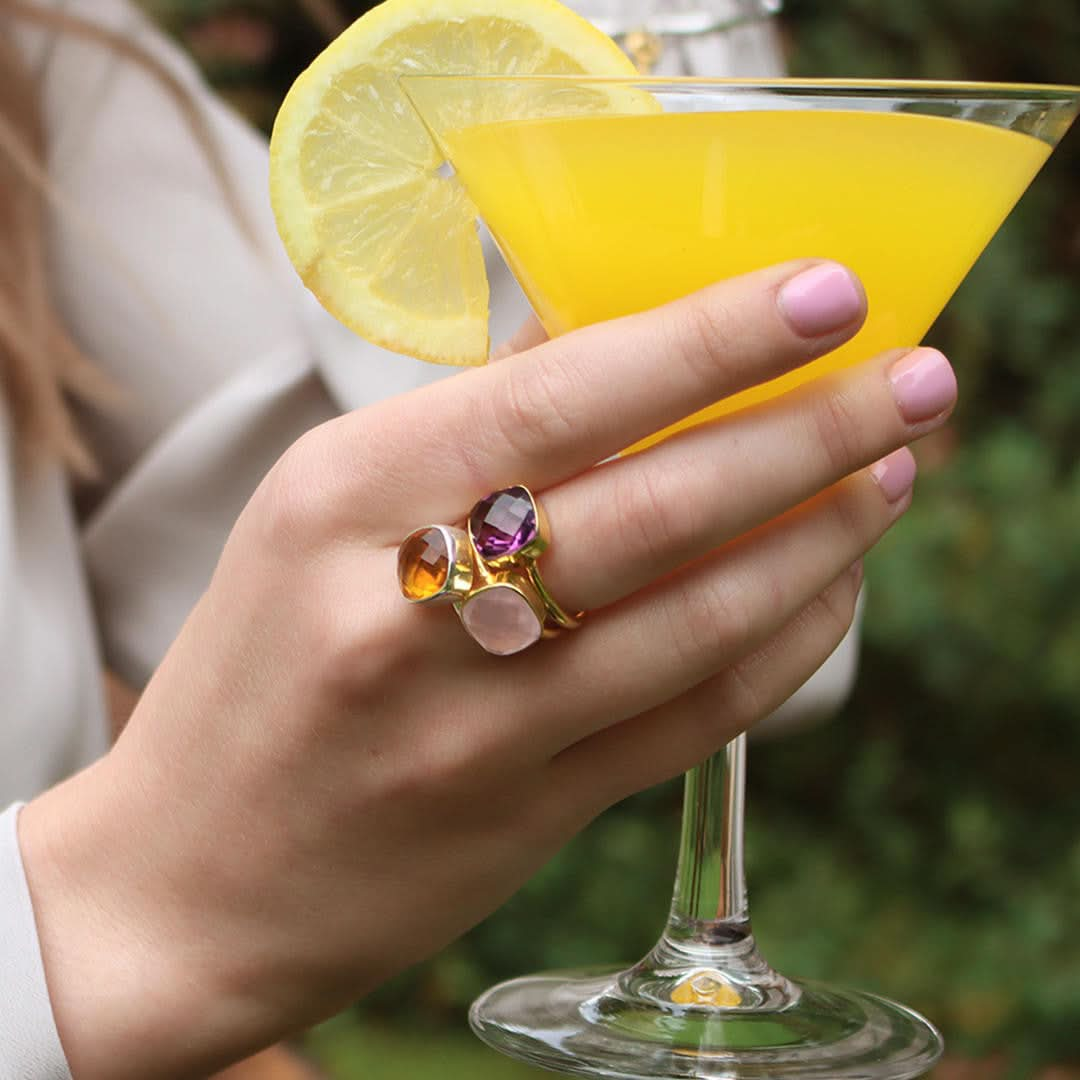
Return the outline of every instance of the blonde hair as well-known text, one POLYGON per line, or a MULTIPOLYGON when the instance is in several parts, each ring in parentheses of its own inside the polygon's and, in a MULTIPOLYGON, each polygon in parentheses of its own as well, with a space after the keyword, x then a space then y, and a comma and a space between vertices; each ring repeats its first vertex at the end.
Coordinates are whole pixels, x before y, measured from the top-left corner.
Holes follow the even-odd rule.
MULTIPOLYGON (((15 430, 18 448, 33 457, 59 457, 74 473, 85 476, 94 474, 93 458, 74 422, 70 405, 71 398, 94 404, 108 397, 109 388, 101 372, 88 361, 65 330, 52 303, 48 287, 44 241, 46 175, 44 134, 32 82, 10 42, 0 40, 0 193, 0 384, 15 430)), ((8 4, 0 0, 0 11, 8 4)))
MULTIPOLYGON (((47 174, 45 137, 35 84, 14 45, 0 37, 0 384, 23 456, 59 458, 76 476, 94 476, 95 460, 75 421, 72 404, 100 407, 118 401, 117 389, 70 337, 52 300, 48 286, 45 249, 45 212, 50 199, 65 209, 47 174)), ((0 0, 0 15, 9 15, 95 42, 151 74, 166 89, 207 158, 227 204, 252 243, 257 244, 219 150, 197 104, 181 81, 161 62, 126 36, 58 10, 43 9, 25 0, 0 0)), ((300 0, 308 14, 327 34, 342 29, 344 22, 334 0, 300 0)))

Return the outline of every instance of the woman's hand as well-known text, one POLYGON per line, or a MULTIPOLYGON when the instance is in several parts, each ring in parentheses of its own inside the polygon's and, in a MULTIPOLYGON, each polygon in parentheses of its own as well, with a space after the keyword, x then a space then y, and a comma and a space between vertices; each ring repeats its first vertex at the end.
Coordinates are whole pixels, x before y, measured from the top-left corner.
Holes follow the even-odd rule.
POLYGON ((629 457, 591 467, 629 444, 720 398, 799 366, 850 339, 865 315, 862 291, 841 267, 804 261, 725 282, 662 309, 580 332, 321 426, 296 443, 267 477, 237 523, 207 591, 148 687, 118 745, 101 763, 23 810, 22 839, 59 1029, 77 1079, 197 1075, 323 1017, 460 934, 496 907, 593 816, 618 799, 689 768, 783 701, 821 664, 847 630, 859 585, 861 556, 908 507, 915 464, 903 445, 939 425, 952 407, 956 387, 946 360, 928 349, 882 357, 629 457), (415 608, 400 599, 395 576, 396 545, 418 525, 459 521, 478 498, 513 483, 527 483, 544 502, 555 543, 543 562, 546 582, 565 608, 590 612, 583 628, 509 659, 491 658, 464 634, 452 610, 415 608))

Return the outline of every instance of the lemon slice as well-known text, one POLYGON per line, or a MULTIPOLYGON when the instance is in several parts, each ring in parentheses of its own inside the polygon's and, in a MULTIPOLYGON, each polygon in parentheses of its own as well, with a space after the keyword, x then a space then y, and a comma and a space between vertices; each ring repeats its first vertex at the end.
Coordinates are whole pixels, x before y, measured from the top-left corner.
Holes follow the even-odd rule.
POLYGON ((556 0, 388 0, 359 19, 326 49, 295 82, 278 113, 271 142, 271 200, 285 249, 307 286, 337 319, 367 339, 391 350, 442 363, 479 365, 488 359, 488 286, 476 223, 477 213, 456 177, 440 173, 444 158, 398 87, 398 74, 581 74, 634 77, 634 66, 611 39, 556 0))

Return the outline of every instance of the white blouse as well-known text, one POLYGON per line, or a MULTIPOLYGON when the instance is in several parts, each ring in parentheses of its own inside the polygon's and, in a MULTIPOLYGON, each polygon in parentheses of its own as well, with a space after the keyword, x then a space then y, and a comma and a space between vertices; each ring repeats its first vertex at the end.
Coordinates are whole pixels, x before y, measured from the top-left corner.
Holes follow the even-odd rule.
MULTIPOLYGON (((85 426, 103 468, 103 482, 76 499, 59 469, 16 470, 8 420, 0 405, 0 805, 13 804, 0 820, 0 1074, 22 1080, 69 1077, 53 1022, 15 832, 18 804, 104 752, 107 728, 100 670, 106 664, 136 687, 144 684, 207 584, 231 525, 263 475, 291 442, 307 429, 337 414, 450 374, 447 370, 390 354, 355 337, 327 316, 303 289, 282 252, 268 208, 266 142, 208 92, 190 61, 125 0, 37 0, 132 35, 187 86, 214 133, 258 242, 250 242, 227 205, 202 151, 172 99, 152 77, 95 44, 0 18, 0 32, 13 36, 38 79, 47 129, 50 174, 57 189, 49 224, 50 274, 61 312, 78 343, 122 386, 128 400, 118 412, 86 418, 85 426)), ((528 308, 500 261, 489 258, 495 308, 493 340, 509 336, 528 308)), ((845 694, 854 658, 849 655, 805 694, 796 712, 825 712, 845 694)))

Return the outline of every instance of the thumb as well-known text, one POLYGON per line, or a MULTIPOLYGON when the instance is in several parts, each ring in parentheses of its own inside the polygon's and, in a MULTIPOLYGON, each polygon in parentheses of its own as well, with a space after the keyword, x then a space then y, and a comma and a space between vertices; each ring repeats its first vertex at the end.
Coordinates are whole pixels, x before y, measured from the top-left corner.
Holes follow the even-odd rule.
POLYGON ((525 351, 541 344, 548 340, 548 336, 536 315, 532 314, 511 337, 496 348, 491 354, 489 362, 497 362, 517 353, 525 351))

